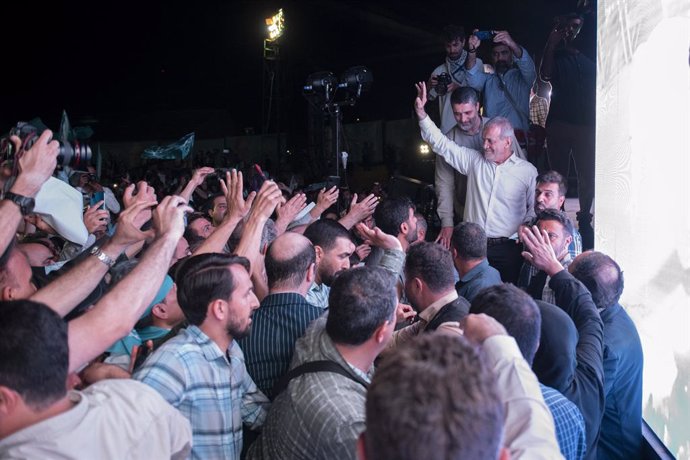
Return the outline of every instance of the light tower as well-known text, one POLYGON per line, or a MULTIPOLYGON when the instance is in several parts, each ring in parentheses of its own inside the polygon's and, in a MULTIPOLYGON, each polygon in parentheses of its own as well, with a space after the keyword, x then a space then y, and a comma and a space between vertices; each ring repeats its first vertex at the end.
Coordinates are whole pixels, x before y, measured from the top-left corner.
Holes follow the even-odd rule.
POLYGON ((280 48, 279 41, 285 30, 285 19, 282 8, 276 14, 265 19, 268 37, 263 40, 263 73, 262 84, 263 88, 262 105, 262 134, 267 134, 273 132, 280 133, 281 126, 280 107, 282 80, 280 48))

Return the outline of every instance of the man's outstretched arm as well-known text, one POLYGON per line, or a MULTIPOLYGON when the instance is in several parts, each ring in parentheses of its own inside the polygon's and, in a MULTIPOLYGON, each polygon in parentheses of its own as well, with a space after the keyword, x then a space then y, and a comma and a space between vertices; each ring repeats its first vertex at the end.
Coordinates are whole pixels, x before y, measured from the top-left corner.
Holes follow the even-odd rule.
POLYGON ((191 212, 184 199, 178 196, 167 196, 159 205, 153 213, 153 220, 156 238, 133 271, 125 277, 90 310, 83 315, 69 322, 68 329, 68 336, 70 355, 70 372, 74 371, 104 351, 117 340, 128 333, 154 298, 163 281, 178 242, 184 231, 184 212, 191 212))

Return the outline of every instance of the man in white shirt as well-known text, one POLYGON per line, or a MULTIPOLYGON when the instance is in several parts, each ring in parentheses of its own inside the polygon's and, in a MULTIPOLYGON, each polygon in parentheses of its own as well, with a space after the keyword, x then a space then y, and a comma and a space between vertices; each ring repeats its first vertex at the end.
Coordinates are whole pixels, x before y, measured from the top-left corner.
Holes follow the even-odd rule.
POLYGON ((414 106, 420 125, 422 137, 432 148, 434 152, 443 157, 449 165, 468 177, 468 189, 463 220, 480 224, 485 230, 488 238, 487 247, 487 254, 490 264, 500 271, 503 282, 516 282, 521 264, 521 248, 516 243, 516 236, 520 224, 534 217, 534 194, 537 171, 530 163, 518 157, 513 140, 514 133, 510 122, 505 118, 497 117, 485 123, 482 133, 483 141, 483 152, 460 146, 444 136, 425 112, 424 107, 426 100, 426 86, 424 82, 416 84, 417 94, 414 106))

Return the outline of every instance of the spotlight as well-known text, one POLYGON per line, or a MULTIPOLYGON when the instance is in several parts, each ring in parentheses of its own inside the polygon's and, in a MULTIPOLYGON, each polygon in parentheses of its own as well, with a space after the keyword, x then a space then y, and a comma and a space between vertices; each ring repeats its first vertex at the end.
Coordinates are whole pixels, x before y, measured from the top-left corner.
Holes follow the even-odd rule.
POLYGON ((309 99, 320 105, 354 105, 356 101, 360 98, 363 92, 370 90, 373 84, 373 76, 370 70, 363 66, 356 66, 347 70, 343 73, 339 83, 335 76, 332 72, 326 71, 314 73, 308 76, 305 86, 303 88, 303 94, 309 99))
POLYGON ((321 71, 309 75, 303 90, 305 97, 312 99, 316 102, 322 104, 327 104, 332 100, 337 84, 337 80, 334 74, 328 71, 321 71))
POLYGON ((422 143, 419 148, 421 154, 424 155, 428 155, 430 152, 430 148, 428 144, 422 143))
POLYGON ((362 93, 370 90, 373 83, 373 76, 370 70, 363 66, 355 66, 345 71, 342 75, 341 82, 337 88, 346 91, 345 100, 354 102, 355 100, 360 98, 362 93))
POLYGON ((268 30, 268 41, 275 41, 281 37, 284 32, 285 28, 285 20, 282 8, 278 12, 278 13, 271 17, 264 19, 268 30))

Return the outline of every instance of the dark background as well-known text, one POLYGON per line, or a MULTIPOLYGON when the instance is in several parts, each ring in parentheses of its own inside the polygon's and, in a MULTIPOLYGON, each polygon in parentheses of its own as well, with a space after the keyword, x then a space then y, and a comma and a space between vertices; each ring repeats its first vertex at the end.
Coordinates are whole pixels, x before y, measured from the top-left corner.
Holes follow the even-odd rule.
MULTIPOLYGON (((410 116, 414 82, 427 79, 431 71, 445 59, 440 35, 442 27, 450 22, 465 26, 468 33, 472 28, 506 30, 532 54, 539 55, 556 14, 576 10, 576 0, 511 0, 401 2, 397 1, 365 2, 323 0, 313 1, 261 2, 257 1, 139 2, 58 2, 43 6, 15 2, 4 7, 2 37, 4 45, 2 115, 0 130, 5 133, 15 122, 39 116, 50 128, 57 129, 61 110, 66 109, 73 126, 91 124, 98 140, 128 140, 158 133, 126 132, 127 121, 148 113, 184 110, 228 110, 233 121, 227 134, 240 135, 248 128, 261 133, 262 75, 262 41, 265 35, 264 19, 283 7, 288 31, 281 41, 283 79, 281 106, 284 116, 282 131, 293 133, 306 131, 307 103, 300 91, 309 73, 329 69, 338 75, 349 67, 363 64, 373 71, 375 87, 354 106, 344 111, 345 122, 356 120, 398 119, 410 116)), ((595 41, 594 18, 589 15, 581 34, 581 49, 592 56, 595 41)))

